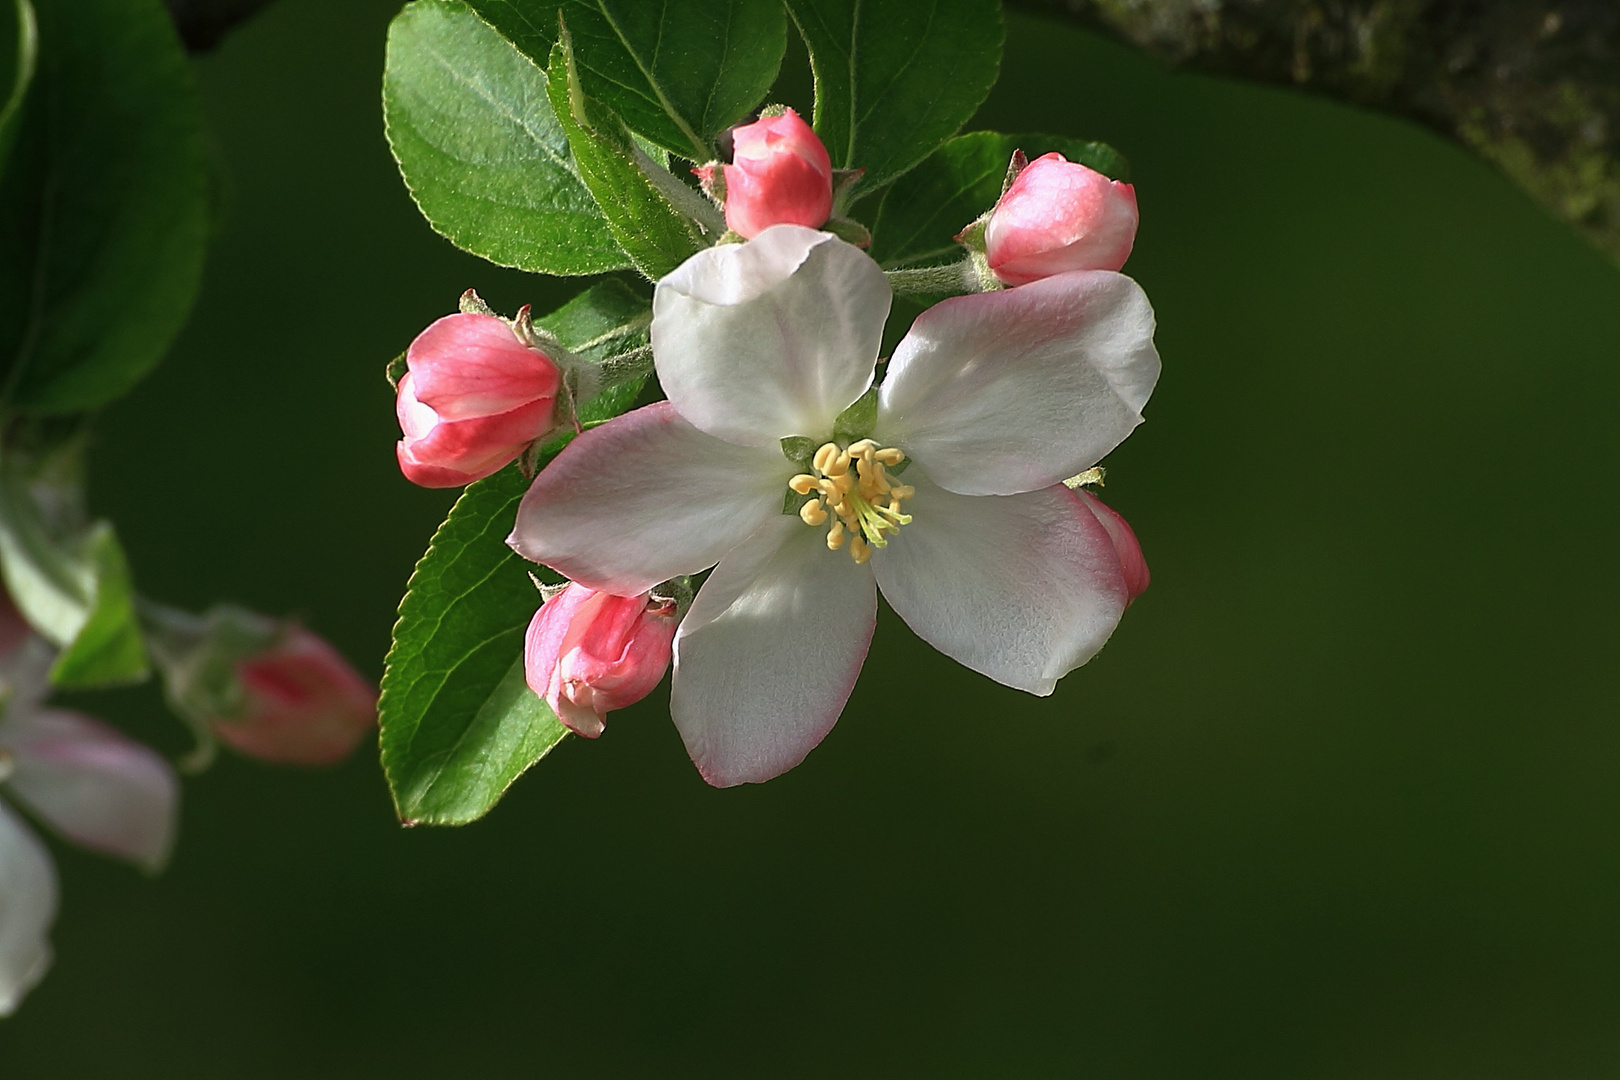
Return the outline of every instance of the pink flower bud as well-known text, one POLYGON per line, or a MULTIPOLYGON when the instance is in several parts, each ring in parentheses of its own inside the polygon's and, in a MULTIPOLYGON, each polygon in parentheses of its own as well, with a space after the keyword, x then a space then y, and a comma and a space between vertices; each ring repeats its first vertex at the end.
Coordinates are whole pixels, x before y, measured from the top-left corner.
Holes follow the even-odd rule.
POLYGON ((572 583, 538 609, 525 635, 525 670, 528 686, 549 704, 561 722, 579 735, 595 739, 603 732, 605 713, 638 702, 657 686, 669 664, 677 622, 673 604, 643 594, 633 597, 616 596, 572 583))
POLYGON ((418 485, 431 488, 461 486, 492 474, 520 455, 534 440, 554 427, 554 403, 562 379, 556 364, 542 352, 523 343, 504 321, 488 314, 462 313, 438 319, 412 342, 407 354, 408 373, 398 383, 397 414, 404 436, 396 448, 403 475, 418 485))
POLYGON ((1128 601, 1132 601, 1146 590, 1150 583, 1150 573, 1139 543, 1133 529, 1123 517, 1091 494, 1083 490, 1076 490, 1077 495, 1108 533, 1120 562, 1128 595, 1128 601))
POLYGON ((1130 255, 1138 222, 1138 210, 1133 185, 1113 180, 1081 164, 1068 162, 1060 153, 1048 153, 1026 166, 993 210, 985 230, 986 257, 993 274, 1007 285, 1021 285, 1062 272, 1078 270, 1119 270, 1130 255))
POLYGON ((309 630, 295 625, 270 646, 237 662, 235 670, 243 692, 244 709, 230 719, 212 719, 214 734, 237 751, 265 761, 303 765, 333 764, 348 756, 362 737, 376 726, 377 689, 362 678, 332 646, 309 630))
POLYGON ((779 114, 733 129, 733 163, 724 167, 726 224, 732 231, 750 239, 772 225, 788 223, 817 229, 827 222, 832 209, 832 168, 827 150, 809 126, 790 108, 779 114))

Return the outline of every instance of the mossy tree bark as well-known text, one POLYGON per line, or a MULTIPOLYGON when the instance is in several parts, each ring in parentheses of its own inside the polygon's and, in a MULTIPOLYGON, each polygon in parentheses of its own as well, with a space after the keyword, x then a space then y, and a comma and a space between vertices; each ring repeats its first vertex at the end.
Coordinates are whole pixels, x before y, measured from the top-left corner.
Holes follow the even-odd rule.
POLYGON ((1459 142, 1496 166, 1540 203, 1620 261, 1620 0, 1006 0, 1015 9, 1057 16, 1104 30, 1177 66, 1251 80, 1295 86, 1415 120, 1459 142))

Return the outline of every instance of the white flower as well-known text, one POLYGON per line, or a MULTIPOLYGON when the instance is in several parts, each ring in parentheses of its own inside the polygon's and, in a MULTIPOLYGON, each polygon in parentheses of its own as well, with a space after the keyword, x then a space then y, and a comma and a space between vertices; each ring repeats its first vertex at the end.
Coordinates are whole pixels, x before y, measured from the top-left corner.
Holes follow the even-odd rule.
POLYGON ((658 375, 668 399, 583 433, 542 472, 522 502, 510 543, 518 552, 594 589, 633 596, 668 578, 714 567, 676 636, 671 710, 703 777, 717 786, 766 780, 798 764, 832 727, 854 686, 876 621, 875 585, 916 634, 956 660, 1005 684, 1040 695, 1102 648, 1128 601, 1119 559, 1103 525, 1061 481, 1092 466, 1134 429, 1159 373, 1150 305, 1135 282, 1115 272, 1064 273, 1017 289, 948 299, 919 317, 888 363, 869 440, 831 446, 835 419, 870 387, 892 293, 881 271, 867 255, 834 237, 797 226, 776 226, 746 244, 713 247, 687 261, 657 285, 651 334, 658 375), (786 458, 781 439, 807 436, 820 451, 809 473, 786 458), (800 514, 783 511, 789 491, 817 496, 800 514), (904 459, 903 477, 887 471, 904 459))
MULTIPOLYGON (((166 861, 173 839, 179 785, 171 768, 159 755, 98 721, 67 711, 42 709, 52 652, 43 640, 30 635, 0 661, 0 678, 6 695, 0 720, 0 790, 72 843, 129 860, 153 873, 166 861)), ((44 846, 14 810, 0 800, 0 1016, 9 1015, 50 965, 48 933, 58 905, 55 868, 44 846)))

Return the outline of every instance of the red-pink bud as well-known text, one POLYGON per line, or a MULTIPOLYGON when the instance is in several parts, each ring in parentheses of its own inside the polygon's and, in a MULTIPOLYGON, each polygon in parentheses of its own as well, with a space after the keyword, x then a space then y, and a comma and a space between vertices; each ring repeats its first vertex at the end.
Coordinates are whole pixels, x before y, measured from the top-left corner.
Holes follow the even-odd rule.
POLYGON ((603 732, 605 713, 640 701, 657 686, 669 664, 677 621, 673 604, 643 594, 633 597, 616 596, 572 583, 538 609, 527 631, 525 646, 525 673, 528 686, 549 704, 561 722, 579 735, 595 739, 603 732))
POLYGON ((1076 490, 1077 495, 1108 533, 1120 562, 1129 601, 1133 600, 1147 590, 1150 583, 1150 573, 1139 543, 1133 529, 1123 517, 1091 494, 1083 490, 1076 490))
POLYGON ((733 129, 733 163, 724 167, 726 224, 732 231, 750 239, 772 225, 788 223, 817 229, 827 222, 832 209, 832 168, 827 150, 809 126, 790 108, 779 114, 733 129))
POLYGON ((1078 270, 1120 270, 1131 252, 1138 223, 1138 210, 1133 185, 1113 180, 1081 164, 1068 162, 1060 153, 1049 153, 1030 163, 1017 177, 994 209, 985 228, 986 257, 993 274, 1007 285, 1021 285, 1062 272, 1078 270))
POLYGON ((211 726, 220 739, 243 754, 268 761, 304 765, 332 764, 345 758, 377 721, 377 688, 365 681, 331 645, 307 629, 293 625, 275 644, 236 663, 236 672, 242 686, 245 709, 232 719, 214 719, 211 726))
POLYGON ((397 444, 397 457, 405 477, 419 485, 432 488, 460 486, 492 474, 514 459, 554 425, 554 406, 561 379, 557 365, 542 352, 523 343, 503 320, 486 314, 462 313, 438 319, 413 341, 407 353, 407 374, 399 381, 396 411, 405 437, 397 444))

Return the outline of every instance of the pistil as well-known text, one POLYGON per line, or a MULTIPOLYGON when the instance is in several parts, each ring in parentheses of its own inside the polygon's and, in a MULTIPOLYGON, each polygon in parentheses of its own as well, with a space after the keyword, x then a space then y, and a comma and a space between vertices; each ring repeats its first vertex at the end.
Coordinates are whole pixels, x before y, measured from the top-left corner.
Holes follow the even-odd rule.
POLYGON ((800 508, 800 518, 812 528, 828 524, 827 545, 834 552, 847 546, 854 563, 863 564, 870 559, 873 550, 887 546, 887 536, 911 521, 911 516, 900 512, 901 501, 913 497, 914 487, 895 483, 885 468, 898 466, 906 457, 898 448, 882 448, 870 439, 861 439, 844 449, 832 441, 821 446, 812 457, 813 473, 798 474, 789 481, 789 488, 797 494, 815 496, 800 508))

